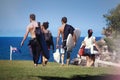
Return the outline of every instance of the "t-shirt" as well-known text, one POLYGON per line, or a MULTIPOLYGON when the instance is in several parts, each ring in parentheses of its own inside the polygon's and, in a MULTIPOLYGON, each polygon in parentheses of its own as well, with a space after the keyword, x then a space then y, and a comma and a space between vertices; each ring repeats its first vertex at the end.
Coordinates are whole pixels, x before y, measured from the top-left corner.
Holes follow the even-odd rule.
POLYGON ((88 37, 89 36, 85 37, 84 42, 85 40, 86 45, 85 48, 90 49, 91 47, 92 46, 93 46, 95 39, 94 35, 93 37, 92 35, 89 39, 88 37))

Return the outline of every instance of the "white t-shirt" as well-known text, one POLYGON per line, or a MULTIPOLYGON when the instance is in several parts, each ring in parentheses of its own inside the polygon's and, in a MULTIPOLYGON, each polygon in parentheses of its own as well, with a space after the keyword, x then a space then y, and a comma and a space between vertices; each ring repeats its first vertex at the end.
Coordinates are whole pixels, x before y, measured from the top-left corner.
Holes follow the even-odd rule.
POLYGON ((93 46, 95 39, 94 35, 93 37, 92 35, 89 39, 88 37, 89 36, 85 37, 85 39, 84 40, 86 45, 85 48, 90 49, 91 47, 92 46, 93 46))

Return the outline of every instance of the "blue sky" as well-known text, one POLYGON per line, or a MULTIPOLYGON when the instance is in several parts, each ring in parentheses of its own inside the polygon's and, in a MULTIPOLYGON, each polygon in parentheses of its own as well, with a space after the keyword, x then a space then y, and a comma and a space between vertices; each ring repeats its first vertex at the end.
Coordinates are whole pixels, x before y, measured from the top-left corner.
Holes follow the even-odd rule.
POLYGON ((65 16, 68 18, 68 23, 77 28, 80 28, 81 32, 81 36, 85 36, 87 35, 87 31, 89 28, 93 29, 94 33, 94 36, 102 36, 101 33, 103 27, 106 27, 106 22, 104 17, 103 19, 103 14, 104 14, 108 13, 111 9, 115 8, 119 3, 120 5, 120 0, 0 0, 0 36, 4 37, 7 36, 13 36, 11 37, 18 36, 24 36, 24 35, 26 31, 26 27, 29 23, 29 14, 33 13, 36 14, 36 20, 41 22, 42 24, 44 21, 48 21, 49 23, 49 29, 52 32, 53 36, 57 36, 58 27, 61 25, 61 19, 64 15, 65 16))

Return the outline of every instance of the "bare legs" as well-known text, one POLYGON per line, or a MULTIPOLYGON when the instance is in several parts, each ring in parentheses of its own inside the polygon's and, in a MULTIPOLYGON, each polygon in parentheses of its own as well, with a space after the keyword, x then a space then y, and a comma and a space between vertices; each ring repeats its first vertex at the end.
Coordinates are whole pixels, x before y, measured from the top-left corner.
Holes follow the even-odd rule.
POLYGON ((67 60, 66 64, 69 65, 70 61, 70 52, 67 52, 67 60))
MULTIPOLYGON (((67 57, 66 64, 69 65, 70 61, 70 52, 67 52, 67 57)), ((62 54, 61 57, 61 63, 63 67, 64 64, 64 54, 62 54)))
POLYGON ((91 56, 86 56, 86 62, 87 60, 86 66, 89 67, 93 66, 95 61, 95 56, 93 55, 89 55, 91 56))
POLYGON ((61 61, 63 67, 64 64, 64 54, 61 55, 61 61))
POLYGON ((45 57, 44 55, 42 58, 43 62, 42 60, 42 65, 45 66, 46 65, 48 61, 45 57))

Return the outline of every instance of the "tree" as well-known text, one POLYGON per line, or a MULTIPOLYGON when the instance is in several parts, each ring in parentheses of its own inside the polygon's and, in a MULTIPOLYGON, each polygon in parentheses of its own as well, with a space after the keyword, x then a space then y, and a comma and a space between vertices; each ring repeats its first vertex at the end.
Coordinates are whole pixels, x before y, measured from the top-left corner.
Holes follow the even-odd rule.
POLYGON ((110 25, 113 32, 114 30, 116 37, 118 34, 119 32, 120 34, 120 3, 116 8, 109 10, 111 11, 107 14, 103 15, 104 18, 106 18, 107 24, 109 27, 110 25))

